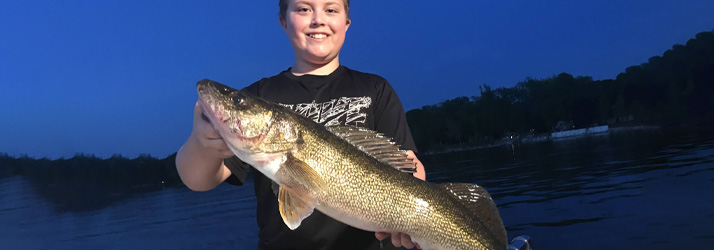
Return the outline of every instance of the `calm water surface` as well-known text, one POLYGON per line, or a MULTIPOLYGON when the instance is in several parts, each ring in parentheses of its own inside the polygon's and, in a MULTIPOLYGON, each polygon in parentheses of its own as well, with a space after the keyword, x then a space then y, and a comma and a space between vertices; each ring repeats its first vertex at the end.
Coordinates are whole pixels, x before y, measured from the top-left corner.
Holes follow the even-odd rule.
MULTIPOLYGON (((473 182, 486 187, 495 199, 511 238, 521 234, 531 235, 536 249, 710 249, 714 244, 714 138, 711 133, 649 131, 614 132, 609 135, 528 145, 502 147, 421 157, 428 171, 428 179, 433 182, 473 182)), ((31 184, 19 177, 0 179, 0 249, 255 249, 257 233, 252 182, 241 188, 223 185, 212 191, 199 193, 181 187, 140 195, 111 207, 88 212, 58 212, 52 204, 36 195, 31 184)))

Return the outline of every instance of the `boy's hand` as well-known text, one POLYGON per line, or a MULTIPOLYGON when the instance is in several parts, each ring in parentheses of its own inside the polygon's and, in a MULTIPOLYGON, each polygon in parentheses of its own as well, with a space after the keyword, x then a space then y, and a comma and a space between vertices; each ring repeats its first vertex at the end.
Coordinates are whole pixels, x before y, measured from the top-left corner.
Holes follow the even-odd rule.
POLYGON ((416 248, 420 249, 422 248, 416 243, 412 242, 410 236, 406 234, 397 232, 390 232, 392 233, 384 232, 375 232, 375 237, 379 240, 381 241, 388 237, 391 233, 391 240, 392 244, 396 247, 404 247, 408 249, 413 249, 411 248, 418 247, 416 248))
POLYGON ((194 113, 193 129, 190 136, 208 153, 218 158, 228 158, 234 156, 234 154, 227 146, 221 137, 213 127, 208 118, 204 114, 203 109, 197 101, 195 106, 194 113))
POLYGON ((415 177, 422 180, 425 180, 426 176, 423 164, 421 162, 416 156, 414 152, 411 150, 407 150, 407 158, 412 160, 415 163, 416 167, 416 172, 412 174, 415 177))

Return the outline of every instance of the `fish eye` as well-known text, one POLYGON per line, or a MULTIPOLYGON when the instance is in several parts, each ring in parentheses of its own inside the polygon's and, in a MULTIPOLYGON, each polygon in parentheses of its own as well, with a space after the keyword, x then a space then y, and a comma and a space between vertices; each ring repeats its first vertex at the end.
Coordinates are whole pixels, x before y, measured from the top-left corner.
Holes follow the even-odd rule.
POLYGON ((234 96, 233 98, 232 96, 232 99, 234 103, 234 104, 239 105, 243 103, 244 101, 244 99, 238 96, 234 96))

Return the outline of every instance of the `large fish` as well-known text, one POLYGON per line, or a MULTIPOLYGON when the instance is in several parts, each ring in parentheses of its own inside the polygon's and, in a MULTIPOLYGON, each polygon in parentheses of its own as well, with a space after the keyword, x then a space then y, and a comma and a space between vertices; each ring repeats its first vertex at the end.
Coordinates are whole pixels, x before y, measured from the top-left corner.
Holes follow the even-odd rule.
POLYGON ((200 103, 210 121, 231 150, 242 160, 249 164, 279 185, 277 193, 280 213, 287 227, 294 229, 316 209, 337 220, 354 227, 369 231, 405 232, 424 249, 507 249, 506 232, 493 200, 483 188, 478 185, 458 183, 435 184, 419 180, 397 169, 414 167, 403 151, 380 134, 365 129, 347 126, 325 127, 280 105, 257 98, 210 80, 201 80, 197 85, 200 103))

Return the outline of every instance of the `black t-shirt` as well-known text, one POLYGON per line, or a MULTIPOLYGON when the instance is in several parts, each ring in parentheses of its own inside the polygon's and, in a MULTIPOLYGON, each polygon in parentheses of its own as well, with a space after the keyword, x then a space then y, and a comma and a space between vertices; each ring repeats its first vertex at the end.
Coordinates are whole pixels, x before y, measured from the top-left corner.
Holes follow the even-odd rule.
MULTIPOLYGON (((289 69, 269 78, 264 78, 242 90, 268 100, 282 104, 311 119, 326 126, 335 125, 349 125, 368 128, 384 134, 389 137, 404 150, 416 150, 401 103, 391 86, 385 79, 376 75, 359 72, 342 66, 327 76, 308 75, 294 76, 289 69)), ((389 240, 383 241, 383 248, 380 248, 380 242, 376 240, 373 233, 351 227, 329 217, 316 210, 294 230, 290 230, 284 223, 278 211, 278 201, 274 191, 274 183, 258 171, 253 171, 254 177, 255 192, 257 199, 257 219, 260 230, 259 237, 259 249, 394 249, 389 240)), ((249 166, 235 157, 226 159, 225 164, 234 173, 226 182, 241 185, 245 177, 249 166)))

